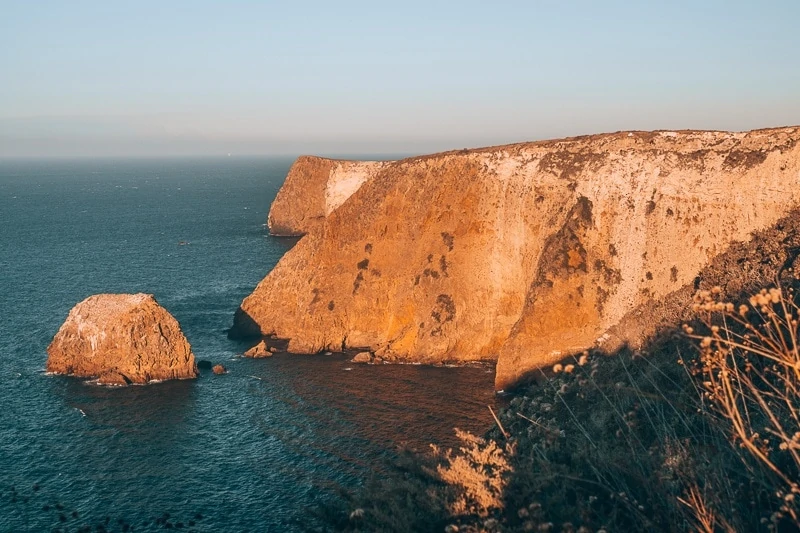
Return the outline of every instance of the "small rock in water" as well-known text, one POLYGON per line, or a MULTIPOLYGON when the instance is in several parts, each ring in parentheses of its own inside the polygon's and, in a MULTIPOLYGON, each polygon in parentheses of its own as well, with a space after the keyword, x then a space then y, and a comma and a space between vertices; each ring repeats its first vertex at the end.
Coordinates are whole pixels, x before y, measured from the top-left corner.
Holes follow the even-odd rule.
POLYGON ((218 364, 214 366, 212 370, 214 374, 219 375, 221 375, 227 373, 226 369, 223 365, 219 364, 218 364))
POLYGON ((258 358, 267 357, 271 356, 273 352, 267 348, 266 343, 263 339, 256 345, 244 352, 244 356, 249 357, 258 358))
POLYGON ((354 356, 351 362, 356 363, 369 363, 372 359, 372 353, 365 351, 359 353, 354 356))

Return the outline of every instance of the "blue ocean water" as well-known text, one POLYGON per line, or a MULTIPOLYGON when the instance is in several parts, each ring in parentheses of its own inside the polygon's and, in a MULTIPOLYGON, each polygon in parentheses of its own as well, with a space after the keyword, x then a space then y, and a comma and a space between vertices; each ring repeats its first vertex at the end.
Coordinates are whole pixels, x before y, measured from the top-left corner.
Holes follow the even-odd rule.
POLYGON ((0 161, 0 521, 0 531, 76 530, 87 525, 117 532, 132 524, 134 531, 161 530, 168 512, 170 524, 198 531, 304 531, 314 524, 310 509, 343 489, 352 490, 373 470, 379 470, 400 444, 424 449, 428 442, 454 446, 453 426, 482 433, 491 423, 486 405, 493 402, 493 369, 352 365, 341 355, 300 356, 284 354, 256 360, 239 357, 248 346, 226 339, 236 307, 295 241, 271 237, 262 223, 292 161, 288 159, 235 159, 0 161), (73 305, 89 295, 102 292, 149 292, 179 320, 197 358, 225 364, 230 373, 221 377, 205 372, 196 380, 109 389, 44 372, 46 348, 73 305))

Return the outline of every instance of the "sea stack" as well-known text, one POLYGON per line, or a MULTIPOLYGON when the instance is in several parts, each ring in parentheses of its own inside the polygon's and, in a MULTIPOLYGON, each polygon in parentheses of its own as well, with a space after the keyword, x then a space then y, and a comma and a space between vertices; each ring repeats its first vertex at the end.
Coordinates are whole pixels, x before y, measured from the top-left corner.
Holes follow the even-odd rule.
POLYGON ((692 292, 708 282, 700 274, 735 243, 750 241, 754 232, 771 229, 800 204, 800 128, 790 127, 746 132, 690 131, 623 132, 444 153, 385 163, 368 176, 334 209, 321 209, 347 167, 309 158, 299 160, 286 183, 292 194, 278 194, 270 213, 291 212, 304 196, 315 209, 311 226, 306 218, 270 217, 273 233, 307 233, 240 305, 231 334, 289 339, 288 351, 298 353, 366 349, 385 361, 436 363, 478 360, 497 360, 496 389, 509 389, 537 369, 587 349, 611 350, 622 345, 642 346, 665 321, 681 319, 676 306, 685 305, 692 292))
POLYGON ((74 306, 48 348, 47 371, 55 373, 98 378, 98 382, 106 384, 141 384, 155 380, 188 379, 197 377, 195 358, 177 320, 155 301, 151 294, 101 294, 91 296, 74 306))

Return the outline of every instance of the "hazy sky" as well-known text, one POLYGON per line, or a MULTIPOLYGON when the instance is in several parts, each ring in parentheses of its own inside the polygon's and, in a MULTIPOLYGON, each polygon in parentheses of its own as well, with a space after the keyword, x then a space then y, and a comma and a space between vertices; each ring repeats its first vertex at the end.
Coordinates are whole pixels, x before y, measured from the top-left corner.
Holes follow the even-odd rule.
POLYGON ((0 1, 0 157, 51 155, 131 155, 422 152, 626 129, 747 129, 800 123, 800 0, 701 1, 529 0, 524 2, 348 1, 241 2, 177 1, 0 1))

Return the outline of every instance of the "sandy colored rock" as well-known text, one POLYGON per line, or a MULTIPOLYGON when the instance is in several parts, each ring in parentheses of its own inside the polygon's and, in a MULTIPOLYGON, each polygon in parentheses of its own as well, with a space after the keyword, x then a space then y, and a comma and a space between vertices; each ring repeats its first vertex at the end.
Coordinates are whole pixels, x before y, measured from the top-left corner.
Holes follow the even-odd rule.
POLYGON ((263 340, 256 345, 244 352, 243 356, 247 357, 258 358, 269 357, 273 355, 273 352, 267 347, 266 342, 263 340))
POLYGON ((356 363, 367 363, 371 362, 372 358, 372 353, 364 351, 366 352, 360 352, 355 355, 351 361, 351 362, 356 363))
POLYGON ((584 349, 643 343, 660 317, 633 319, 674 293, 693 291, 699 273, 734 243, 749 241, 753 232, 770 228, 800 202, 800 128, 780 128, 740 133, 695 131, 625 132, 445 153, 388 163, 307 233, 242 303, 232 330, 237 335, 272 335, 290 340, 288 350, 299 354, 366 346, 383 360, 437 363, 445 361, 497 360, 496 388, 510 388, 529 372, 584 349))
POLYGON ((284 183, 270 209, 268 216, 268 224, 271 234, 281 236, 296 236, 303 235, 320 226, 326 217, 390 162, 356 161, 336 160, 302 155, 292 166, 284 183))
POLYGON ((215 364, 212 370, 215 375, 220 375, 225 374, 227 373, 227 369, 221 364, 217 364, 216 366, 215 364))
POLYGON ((154 380, 195 378, 197 374, 194 355, 176 320, 149 294, 102 294, 91 296, 76 305, 71 311, 48 348, 47 371, 83 377, 100 377, 100 382, 112 384, 133 383, 144 383, 154 380))

